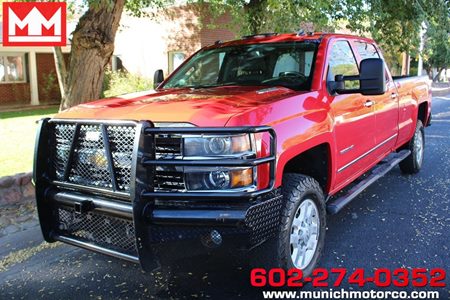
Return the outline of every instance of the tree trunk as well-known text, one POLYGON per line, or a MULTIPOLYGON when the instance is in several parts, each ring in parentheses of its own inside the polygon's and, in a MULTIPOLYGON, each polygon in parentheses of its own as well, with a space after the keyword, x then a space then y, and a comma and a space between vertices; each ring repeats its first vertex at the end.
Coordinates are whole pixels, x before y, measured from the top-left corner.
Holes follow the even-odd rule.
POLYGON ((264 9, 266 6, 266 0, 250 0, 248 4, 247 3, 244 7, 248 25, 249 25, 250 34, 256 34, 261 33, 260 31, 262 27, 264 18, 264 9))
POLYGON ((402 57, 402 71, 401 75, 404 76, 409 75, 410 71, 410 57, 409 53, 405 52, 403 52, 402 57))
POLYGON ((61 95, 61 99, 64 99, 67 88, 67 81, 66 83, 67 75, 67 70, 66 63, 61 47, 54 47, 53 50, 55 62, 57 77, 60 89, 61 95))
POLYGON ((443 67, 439 69, 437 75, 433 78, 433 82, 438 82, 440 78, 440 76, 442 72, 445 68, 443 67))
POLYGON ((73 106, 99 98, 101 93, 105 68, 109 62, 113 53, 115 36, 119 25, 125 2, 125 0, 117 0, 113 1, 105 0, 99 1, 91 1, 88 9, 85 14, 81 17, 73 34, 72 45, 69 62, 69 66, 66 71, 65 61, 61 51, 56 48, 54 50, 57 71, 62 97, 60 110, 64 110, 73 106))
POLYGON ((433 79, 432 68, 428 66, 425 67, 425 69, 428 77, 431 81, 433 79))

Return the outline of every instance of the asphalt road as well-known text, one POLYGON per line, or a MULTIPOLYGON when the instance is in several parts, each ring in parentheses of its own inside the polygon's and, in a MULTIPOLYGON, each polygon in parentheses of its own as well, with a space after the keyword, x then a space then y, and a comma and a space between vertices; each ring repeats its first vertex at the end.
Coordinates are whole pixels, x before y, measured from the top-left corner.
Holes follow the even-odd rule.
MULTIPOLYGON (((348 269, 363 268, 368 272, 380 267, 392 269, 401 267, 414 268, 443 268, 450 273, 450 96, 434 98, 433 107, 433 125, 426 129, 426 154, 423 169, 419 174, 412 176, 402 175, 398 167, 365 191, 338 215, 329 217, 325 251, 319 266, 324 268, 343 267, 348 269)), ((35 228, 20 233, 0 238, 0 299, 83 299, 87 298, 106 299, 116 298, 129 299, 151 298, 158 299, 200 298, 223 299, 262 299, 261 291, 249 286, 249 269, 243 264, 228 258, 201 257, 179 263, 182 267, 172 271, 171 276, 165 273, 145 274, 135 265, 65 245, 50 246, 43 243, 39 229, 35 228), (160 288, 167 285, 168 289, 160 288)), ((447 287, 439 289, 442 300, 450 298, 450 275, 446 276, 447 287)))

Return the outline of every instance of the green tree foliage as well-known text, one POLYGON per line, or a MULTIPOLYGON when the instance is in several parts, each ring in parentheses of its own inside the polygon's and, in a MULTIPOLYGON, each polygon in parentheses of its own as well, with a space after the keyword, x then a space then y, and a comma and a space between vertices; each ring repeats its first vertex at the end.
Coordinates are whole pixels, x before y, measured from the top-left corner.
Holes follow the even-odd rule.
POLYGON ((417 56, 420 42, 420 33, 421 25, 427 18, 428 13, 423 4, 418 0, 343 0, 341 5, 342 9, 336 15, 337 18, 347 20, 347 28, 357 33, 364 35, 368 35, 377 41, 383 51, 383 54, 393 74, 400 75, 402 71, 402 57, 401 53, 407 53, 408 55, 417 56))
POLYGON ((448 31, 450 0, 332 0, 328 1, 320 0, 315 1, 309 0, 200 0, 201 3, 208 3, 211 13, 217 16, 225 12, 231 13, 234 19, 234 23, 239 25, 242 34, 254 34, 264 32, 291 32, 298 29, 308 23, 314 23, 314 30, 334 31, 343 24, 352 31, 375 39, 385 51, 384 55, 388 62, 396 69, 402 68, 400 54, 404 52, 417 57, 420 43, 420 31, 423 23, 430 24, 428 34, 428 41, 426 47, 427 62, 431 65, 440 66, 445 59, 449 45, 444 33, 448 31))
POLYGON ((424 64, 427 73, 431 76, 433 67, 437 70, 437 74, 431 79, 438 80, 441 72, 450 66, 450 1, 431 0, 435 13, 430 15, 428 19, 427 25, 426 38, 423 52, 424 64))
POLYGON ((348 22, 348 28, 356 32, 364 33, 368 33, 376 40, 383 43, 388 49, 395 49, 401 51, 409 52, 419 45, 419 35, 421 24, 427 18, 422 4, 418 1, 404 0, 343 0, 341 5, 342 9, 337 15, 338 18, 347 18, 348 22))
POLYGON ((432 69, 436 68, 438 71, 433 80, 438 80, 439 76, 442 71, 450 66, 450 45, 449 32, 439 24, 434 23, 430 23, 427 31, 427 35, 423 55, 424 56, 425 68, 428 74, 432 75, 432 69))
POLYGON ((151 90, 153 87, 153 81, 135 74, 133 74, 123 71, 118 71, 114 72, 108 69, 105 73, 103 89, 104 89, 103 94, 104 97, 111 97, 140 91, 151 90))
POLYGON ((348 24, 348 28, 356 32, 369 34, 375 39, 384 41, 386 45, 398 48, 403 51, 410 50, 412 44, 417 44, 420 25, 425 18, 430 6, 427 1, 426 10, 423 5, 416 0, 335 0, 328 1, 322 0, 312 1, 308 0, 201 0, 202 3, 207 3, 212 7, 211 11, 216 14, 225 12, 229 12, 234 16, 241 26, 243 33, 252 34, 269 31, 288 32, 299 29, 302 23, 314 22, 315 30, 328 29, 332 30, 337 26, 337 22, 344 21, 348 24))
POLYGON ((297 31, 303 25, 310 23, 314 23, 314 30, 329 30, 335 26, 335 19, 332 15, 339 3, 339 0, 318 0, 314 1, 308 0, 203 0, 197 1, 193 0, 192 3, 196 3, 207 4, 210 12, 214 16, 218 16, 226 12, 232 15, 235 24, 239 24, 239 29, 241 34, 255 34, 265 32, 290 32, 297 31))

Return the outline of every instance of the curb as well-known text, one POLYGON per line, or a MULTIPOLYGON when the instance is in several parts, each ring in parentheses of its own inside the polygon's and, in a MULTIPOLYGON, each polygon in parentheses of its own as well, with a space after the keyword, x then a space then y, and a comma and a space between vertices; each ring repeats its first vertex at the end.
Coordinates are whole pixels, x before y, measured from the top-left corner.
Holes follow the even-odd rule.
POLYGON ((432 96, 435 97, 440 97, 445 96, 449 94, 450 94, 450 87, 446 88, 433 88, 432 91, 432 96))
POLYGON ((32 183, 32 172, 28 173, 20 173, 12 176, 8 176, 0 178, 0 207, 10 206, 26 202, 34 201, 35 195, 35 191, 34 187, 32 183))

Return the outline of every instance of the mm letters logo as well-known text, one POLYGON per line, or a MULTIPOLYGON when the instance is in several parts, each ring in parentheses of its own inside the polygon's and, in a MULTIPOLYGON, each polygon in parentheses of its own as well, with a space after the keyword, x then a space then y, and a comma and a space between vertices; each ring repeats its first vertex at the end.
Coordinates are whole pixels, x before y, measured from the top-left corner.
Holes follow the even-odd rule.
POLYGON ((3 2, 3 46, 66 46, 66 2, 3 2))

